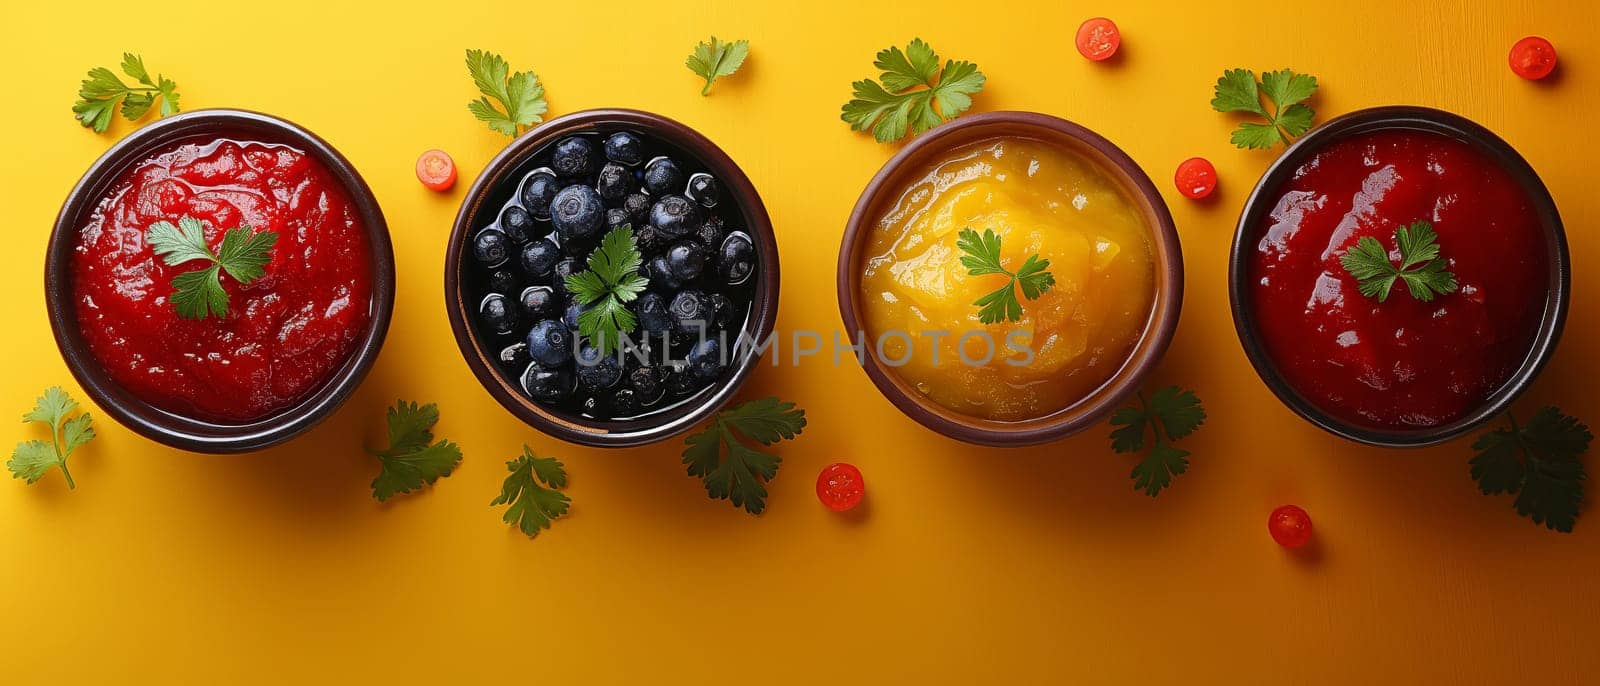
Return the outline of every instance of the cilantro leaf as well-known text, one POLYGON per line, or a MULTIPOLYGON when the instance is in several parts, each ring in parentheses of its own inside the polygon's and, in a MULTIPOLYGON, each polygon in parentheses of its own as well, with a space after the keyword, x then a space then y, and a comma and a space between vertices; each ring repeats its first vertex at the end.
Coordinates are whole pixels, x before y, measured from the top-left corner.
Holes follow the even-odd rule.
POLYGON ((604 355, 612 354, 620 346, 621 334, 633 331, 637 324, 635 316, 626 304, 636 299, 648 285, 648 279, 638 273, 644 261, 630 225, 625 224, 607 233, 587 259, 588 270, 566 277, 565 286, 585 308, 578 317, 579 331, 604 355))
POLYGON ((399 400, 386 414, 388 448, 366 451, 381 461, 381 471, 371 484, 373 495, 380 503, 397 494, 419 490, 426 485, 431 485, 440 478, 449 476, 462 460, 460 447, 447 440, 434 441, 432 429, 440 417, 436 404, 430 403, 425 405, 399 400))
POLYGON ((1020 285, 1024 295, 1030 301, 1038 298, 1055 284, 1054 276, 1046 270, 1050 263, 1048 259, 1040 259, 1037 254, 1029 256, 1015 274, 1005 269, 1000 261, 1002 239, 990 228, 981 235, 969 227, 958 233, 957 248, 965 254, 960 259, 962 265, 968 268, 968 274, 974 276, 1001 274, 1010 277, 1006 285, 979 298, 973 304, 979 307, 979 321, 985 324, 1020 320, 1022 311, 1014 288, 1020 285))
POLYGON ((34 408, 23 416, 24 423, 41 423, 50 427, 50 442, 35 440, 19 443, 6 464, 14 478, 22 479, 29 484, 35 483, 54 467, 58 467, 62 472, 69 489, 75 489, 75 483, 67 467, 67 460, 75 450, 95 438, 91 415, 85 412, 69 418, 66 416, 79 407, 60 387, 51 387, 37 400, 34 408))
POLYGON ((701 96, 709 95, 713 82, 718 78, 732 75, 740 68, 748 55, 748 40, 739 40, 724 42, 712 35, 709 42, 700 42, 695 48, 694 52, 687 58, 686 65, 692 72, 702 77, 705 81, 701 96))
POLYGON ((1526 425, 1519 425, 1514 416, 1508 414, 1509 426, 1497 429, 1480 437, 1472 446, 1476 453, 1469 462, 1471 475, 1485 495, 1515 493, 1514 507, 1519 514, 1553 530, 1570 533, 1578 516, 1587 474, 1578 458, 1586 452, 1593 436, 1586 425, 1548 405, 1538 410, 1526 425))
POLYGON ((1223 113, 1241 112, 1263 117, 1267 122, 1244 122, 1231 134, 1231 142, 1240 148, 1266 149, 1280 142, 1286 143, 1304 134, 1310 129, 1314 119, 1314 109, 1303 103, 1314 94, 1318 86, 1315 76, 1299 74, 1287 69, 1262 73, 1259 84, 1253 71, 1243 69, 1229 69, 1217 80, 1211 105, 1215 111, 1223 113), (1262 103, 1262 95, 1274 105, 1271 111, 1262 103))
POLYGON ((86 79, 81 83, 77 101, 71 110, 83 126, 101 134, 108 129, 114 114, 119 111, 126 120, 135 121, 146 115, 158 98, 161 102, 160 117, 179 112, 176 83, 162 76, 152 79, 140 56, 125 52, 120 67, 123 72, 141 85, 128 86, 108 68, 99 67, 89 70, 86 79))
POLYGON ((222 317, 228 312, 228 296, 220 281, 220 272, 225 271, 243 286, 262 276, 278 235, 271 231, 254 232, 250 226, 245 225, 226 231, 217 252, 213 253, 207 244, 202 223, 191 216, 183 216, 176 225, 165 221, 155 222, 147 228, 146 241, 168 266, 177 266, 193 260, 203 260, 213 263, 203 269, 181 273, 172 279, 173 294, 169 298, 181 318, 202 319, 211 314, 222 317))
POLYGON ((513 137, 518 135, 521 127, 533 125, 542 121, 542 116, 548 109, 542 85, 537 74, 531 71, 513 73, 508 76, 509 66, 500 55, 479 50, 466 50, 466 63, 475 85, 483 96, 467 104, 469 111, 492 130, 513 137))
POLYGON ((515 524, 528 538, 536 537, 540 530, 549 528, 553 520, 566 514, 570 505, 570 498, 556 489, 564 489, 567 483, 566 473, 561 462, 554 457, 537 457, 525 444, 523 455, 506 463, 510 473, 504 481, 500 495, 490 502, 491 506, 505 504, 509 506, 502 518, 507 524, 515 524))
POLYGON ((1152 497, 1157 495, 1187 469, 1189 452, 1176 448, 1172 443, 1190 435, 1204 423, 1207 415, 1195 393, 1173 386, 1158 389, 1147 398, 1142 392, 1138 396, 1139 405, 1118 409, 1109 421, 1115 427, 1110 436, 1114 452, 1122 454, 1144 451, 1148 429, 1150 450, 1130 474, 1137 489, 1152 497))
POLYGON ((1423 302, 1430 302, 1436 296, 1454 292, 1460 287, 1454 274, 1446 270, 1446 262, 1440 258, 1440 248, 1430 222, 1420 221, 1396 229, 1395 239, 1402 263, 1397 267, 1391 262, 1387 251, 1376 238, 1363 236, 1341 256, 1341 265, 1357 280, 1359 292, 1363 295, 1376 298, 1380 303, 1385 302, 1394 283, 1402 279, 1413 298, 1423 302))
POLYGON ((740 436, 766 446, 798 436, 806 424, 804 412, 792 403, 770 397, 746 402, 716 415, 705 429, 686 438, 683 459, 689 475, 700 477, 711 499, 727 499, 736 507, 742 507, 749 513, 759 515, 764 510, 767 491, 764 484, 776 476, 782 458, 753 449, 740 441, 740 436))
POLYGON ((867 79, 853 83, 853 98, 841 108, 841 118, 857 131, 871 130, 877 142, 891 142, 903 138, 909 131, 921 133, 941 123, 955 118, 971 107, 971 96, 981 92, 987 77, 971 62, 949 60, 940 69, 938 56, 928 44, 917 37, 903 51, 893 46, 878 52, 874 65, 882 71, 877 82, 867 79))

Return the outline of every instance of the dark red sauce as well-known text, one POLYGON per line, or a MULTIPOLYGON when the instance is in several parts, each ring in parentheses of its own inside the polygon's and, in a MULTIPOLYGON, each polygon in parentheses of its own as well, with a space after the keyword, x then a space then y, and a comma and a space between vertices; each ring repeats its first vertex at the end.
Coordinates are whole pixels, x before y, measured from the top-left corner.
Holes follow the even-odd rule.
POLYGON ((206 144, 186 144, 155 154, 123 173, 82 231, 73 261, 78 321, 89 347, 114 380, 137 397, 179 415, 227 423, 257 420, 295 405, 323 384, 351 355, 370 318, 370 250, 360 215, 342 186, 319 162, 293 147, 249 141, 219 140, 206 144), (230 300, 225 318, 181 319, 168 301, 173 276, 206 266, 201 260, 170 267, 156 257, 144 239, 147 227, 160 220, 175 222, 186 214, 200 220, 214 252, 225 230, 244 224, 279 234, 264 276, 243 287, 225 272, 221 280, 230 300))
POLYGON ((1428 132, 1396 130, 1359 135, 1329 145, 1300 166, 1278 194, 1250 263, 1254 317, 1269 356, 1288 383, 1326 413, 1353 424, 1375 428, 1427 427, 1448 423, 1476 409, 1520 367, 1531 348, 1547 300, 1547 249, 1535 207, 1522 186, 1487 154, 1465 142, 1428 132), (1460 282, 1460 290, 1423 303, 1415 299, 1398 283, 1384 304, 1358 293, 1356 280, 1340 265, 1340 256, 1362 236, 1376 237, 1395 257, 1394 230, 1420 220, 1431 221, 1444 257, 1460 282))

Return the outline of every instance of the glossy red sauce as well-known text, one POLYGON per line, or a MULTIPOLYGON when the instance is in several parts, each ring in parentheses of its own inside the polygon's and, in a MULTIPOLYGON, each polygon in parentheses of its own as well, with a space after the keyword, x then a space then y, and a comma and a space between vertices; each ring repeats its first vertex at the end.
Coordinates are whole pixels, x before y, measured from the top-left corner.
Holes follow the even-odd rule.
POLYGON ((1428 132, 1395 130, 1365 134, 1333 143, 1300 166, 1282 189, 1264 227, 1250 266, 1255 322, 1275 367, 1298 392, 1330 415, 1357 425, 1378 428, 1430 427, 1455 420, 1475 409, 1509 379, 1530 351, 1547 299, 1546 245, 1533 203, 1515 179, 1485 153, 1466 143, 1428 132), (1394 229, 1421 220, 1431 221, 1444 257, 1460 282, 1460 291, 1420 303, 1398 282, 1384 304, 1358 293, 1356 280, 1340 265, 1340 256, 1362 236, 1376 237, 1395 257, 1394 229))
POLYGON ((78 321, 90 349, 117 383, 148 403, 183 416, 227 423, 249 422, 289 408, 319 388, 352 353, 370 318, 370 250, 360 215, 340 183, 316 159, 288 146, 246 141, 220 140, 207 144, 185 144, 149 157, 123 174, 82 230, 73 261, 78 321), (244 224, 279 234, 264 276, 243 287, 225 272, 220 279, 229 295, 229 311, 224 318, 181 319, 168 301, 173 276, 207 266, 199 260, 171 267, 156 257, 144 239, 147 227, 160 220, 175 222, 185 214, 200 219, 213 252, 225 230, 244 224))

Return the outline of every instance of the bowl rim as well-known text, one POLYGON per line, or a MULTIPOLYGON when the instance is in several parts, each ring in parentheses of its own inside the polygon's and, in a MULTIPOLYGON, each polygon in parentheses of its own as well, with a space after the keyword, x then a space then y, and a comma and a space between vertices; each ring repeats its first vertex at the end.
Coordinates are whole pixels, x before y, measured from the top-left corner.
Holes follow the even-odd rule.
POLYGON ((1570 302, 1570 261, 1564 226, 1552 196, 1533 167, 1510 144, 1489 129, 1461 115, 1436 108, 1407 105, 1390 105, 1357 110, 1329 120, 1295 141, 1262 174, 1240 212, 1229 256, 1229 298, 1236 334, 1256 374, 1285 406, 1310 423, 1336 436, 1359 443, 1381 447, 1424 447, 1443 443, 1473 431, 1501 414, 1523 393, 1549 361, 1560 338, 1570 302), (1522 185, 1539 216, 1547 238, 1549 285, 1545 311, 1531 349, 1518 370, 1477 409, 1450 423, 1422 429, 1388 430, 1364 426, 1334 418, 1302 395, 1283 378, 1260 341, 1245 280, 1249 278, 1250 241, 1283 181, 1310 155, 1336 140, 1381 130, 1413 130, 1440 134, 1471 144, 1503 164, 1507 172, 1522 185))
POLYGON ((961 117, 919 135, 887 161, 867 184, 850 214, 839 250, 836 285, 839 310, 852 344, 862 346, 858 356, 867 375, 879 392, 906 416, 942 435, 976 445, 1016 447, 1049 443, 1091 428, 1128 401, 1162 359, 1177 329, 1183 299, 1185 275, 1180 238, 1166 201, 1141 166, 1116 144, 1084 126, 1053 115, 1028 111, 996 111, 961 117), (1068 138, 1081 145, 1104 170, 1115 173, 1130 201, 1146 213, 1157 280, 1146 325, 1120 366, 1109 378, 1077 402, 1040 418, 1017 422, 994 421, 964 416, 913 395, 878 362, 875 346, 865 345, 859 310, 859 253, 875 217, 869 216, 901 167, 923 155, 953 147, 945 142, 954 137, 964 146, 984 139, 976 135, 970 140, 959 137, 982 128, 995 128, 994 138, 1027 135, 1017 132, 1030 129, 1068 138))
POLYGON ((387 224, 374 194, 352 164, 330 144, 304 127, 277 116, 242 109, 210 108, 174 114, 143 126, 115 142, 90 165, 70 191, 56 217, 49 240, 44 267, 45 300, 53 335, 69 371, 89 398, 116 421, 147 438, 177 449, 202 453, 237 453, 255 451, 286 442, 315 426, 342 405, 370 371, 383 344, 391 320, 395 293, 395 262, 387 224), (122 173, 154 150, 209 135, 216 139, 240 134, 261 136, 267 141, 294 146, 313 156, 342 184, 362 218, 368 236, 372 266, 371 313, 363 337, 336 371, 314 392, 295 405, 267 417, 243 424, 224 424, 179 415, 135 397, 110 378, 83 340, 75 312, 71 257, 82 223, 122 173))
POLYGON ((737 360, 717 383, 700 392, 702 396, 673 410, 659 423, 641 428, 620 430, 600 423, 558 417, 524 396, 499 373, 470 323, 461 277, 467 240, 480 222, 476 218, 494 189, 529 158, 564 136, 614 127, 625 127, 659 137, 693 156, 715 176, 738 207, 760 261, 751 314, 741 331, 756 343, 765 342, 775 329, 779 299, 780 269, 776 235, 764 204, 752 181, 731 157, 707 137, 679 121, 656 113, 626 108, 596 108, 577 111, 549 120, 513 140, 485 166, 463 198, 450 234, 444 258, 444 302, 458 351, 481 386, 511 414, 542 433, 574 444, 610 448, 628 447, 660 442, 691 429, 730 402, 747 380, 767 347, 736 346, 737 360))

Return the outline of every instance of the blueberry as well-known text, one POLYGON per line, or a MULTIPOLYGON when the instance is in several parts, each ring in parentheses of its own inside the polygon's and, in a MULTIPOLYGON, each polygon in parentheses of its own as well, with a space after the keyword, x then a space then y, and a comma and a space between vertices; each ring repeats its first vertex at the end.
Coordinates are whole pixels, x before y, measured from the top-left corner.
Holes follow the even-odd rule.
POLYGON ((608 231, 628 225, 631 225, 631 220, 626 210, 618 208, 606 210, 605 217, 605 224, 608 231))
POLYGON ((637 135, 627 132, 616 132, 606 138, 604 146, 605 155, 608 160, 626 166, 638 166, 643 160, 643 143, 637 135))
POLYGON ((691 289, 679 292, 671 301, 668 308, 673 318, 675 332, 681 335, 699 337, 710 323, 712 314, 709 300, 703 292, 691 289))
POLYGON ((645 268, 650 287, 658 291, 670 292, 675 291, 683 286, 682 282, 675 277, 673 272, 670 268, 667 259, 664 255, 656 255, 647 262, 645 268))
POLYGON ((665 255, 667 267, 674 279, 681 282, 687 282, 692 281, 699 276, 705 263, 705 249, 697 243, 690 241, 680 241, 669 248, 665 255))
POLYGON ((550 208, 558 189, 558 182, 553 172, 546 168, 542 168, 532 172, 524 179, 519 193, 519 197, 523 206, 535 219, 548 219, 550 215, 550 208))
POLYGON ((644 168, 644 186, 651 195, 662 196, 683 189, 684 175, 675 162, 669 158, 663 156, 654 158, 644 168))
POLYGON ((523 388, 533 399, 547 402, 558 401, 571 394, 574 389, 573 377, 565 368, 544 366, 536 362, 528 366, 521 379, 523 388))
POLYGON ((498 229, 486 228, 478 233, 473 242, 474 255, 478 262, 486 266, 493 267, 502 264, 507 260, 510 249, 510 242, 505 233, 498 229))
POLYGON ((551 221, 563 239, 585 237, 595 232, 602 225, 604 208, 601 198, 594 189, 583 185, 570 185, 557 192, 551 208, 551 221))
POLYGON ((498 354, 498 360, 502 367, 510 371, 522 370, 533 361, 527 352, 527 346, 525 342, 519 342, 502 349, 498 354))
POLYGON ((555 145, 551 160, 551 166, 558 175, 566 177, 579 177, 586 176, 594 172, 595 160, 595 151, 593 143, 587 138, 574 136, 560 140, 555 145))
POLYGON ((623 388, 615 392, 610 399, 610 405, 613 416, 622 417, 629 417, 639 412, 641 403, 638 394, 630 388, 623 388))
POLYGON ((673 320, 666 301, 661 295, 654 293, 647 293, 638 297, 632 304, 632 308, 643 334, 656 337, 672 328, 673 320))
POLYGON ((547 286, 530 286, 522 291, 519 297, 522 315, 532 320, 541 319, 552 314, 555 308, 555 295, 552 288, 547 286))
POLYGON ((499 219, 499 225, 501 229, 509 238, 517 243, 525 243, 535 238, 537 229, 532 214, 520 206, 510 205, 503 210, 499 219))
POLYGON ((514 291, 518 284, 518 277, 511 269, 499 269, 492 272, 488 279, 489 290, 501 293, 510 293, 514 291))
POLYGON ((498 293, 490 293, 480 302, 480 319, 485 327, 498 334, 509 334, 516 324, 516 314, 512 309, 509 301, 505 296, 498 293))
POLYGON ((641 193, 631 193, 623 201, 622 208, 627 212, 631 222, 638 226, 642 226, 648 222, 650 210, 652 204, 648 196, 641 193))
POLYGON ((595 185, 598 195, 605 201, 612 204, 620 204, 631 191, 633 178, 632 173, 620 165, 613 163, 607 163, 600 171, 595 185))
POLYGON ((723 349, 720 341, 714 338, 699 341, 690 351, 687 356, 687 370, 690 376, 698 380, 708 382, 713 380, 720 375, 727 365, 727 361, 723 357, 723 349))
POLYGON ((551 275, 551 286, 554 293, 557 297, 557 301, 564 301, 567 295, 566 280, 569 275, 583 271, 576 259, 566 258, 556 263, 551 275))
POLYGON ((700 383, 688 373, 687 369, 675 368, 665 374, 662 384, 668 394, 674 397, 682 397, 690 395, 701 387, 700 383))
POLYGON ((636 392, 642 398, 648 401, 657 397, 662 389, 662 379, 658 366, 639 366, 628 371, 625 378, 627 386, 636 392))
POLYGON ((560 248, 548 238, 543 238, 526 245, 521 252, 520 261, 523 272, 532 277, 544 278, 550 275, 554 266, 560 258, 560 248))
POLYGON ((602 391, 610 388, 618 383, 622 375, 622 369, 616 355, 605 355, 585 341, 579 348, 576 359, 576 366, 580 384, 590 392, 602 391))
POLYGON ((679 238, 700 224, 699 208, 683 196, 668 195, 659 199, 651 208, 650 223, 665 235, 671 238, 679 238))
POLYGON ((720 247, 718 259, 718 269, 723 282, 729 285, 737 285, 746 281, 754 271, 755 263, 755 251, 748 235, 739 231, 734 231, 726 238, 720 247))
POLYGON ((712 313, 712 328, 717 331, 731 332, 738 322, 735 321, 738 313, 732 300, 722 293, 713 293, 708 296, 712 313))
POLYGON ((587 257, 591 252, 598 242, 593 236, 585 238, 572 238, 564 239, 561 243, 561 252, 568 258, 576 259, 580 264, 586 262, 587 257))
POLYGON ((668 240, 661 232, 654 227, 647 224, 635 225, 635 241, 637 246, 644 255, 653 255, 659 253, 667 246, 668 240))
POLYGON ((721 218, 714 215, 708 217, 693 231, 692 236, 709 250, 715 250, 721 243, 725 235, 725 225, 721 218))
POLYGON ((571 331, 575 332, 579 330, 579 325, 578 320, 582 313, 586 308, 575 298, 569 298, 566 304, 562 318, 562 323, 571 331))
POLYGON ((572 351, 572 338, 567 328, 559 322, 549 319, 544 319, 535 324, 526 337, 528 355, 536 362, 549 367, 559 367, 570 359, 572 351))
POLYGON ((686 191, 687 196, 707 208, 713 207, 717 204, 719 187, 714 177, 706 173, 697 173, 690 176, 686 191))

